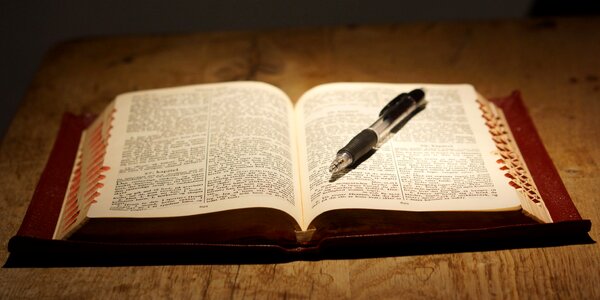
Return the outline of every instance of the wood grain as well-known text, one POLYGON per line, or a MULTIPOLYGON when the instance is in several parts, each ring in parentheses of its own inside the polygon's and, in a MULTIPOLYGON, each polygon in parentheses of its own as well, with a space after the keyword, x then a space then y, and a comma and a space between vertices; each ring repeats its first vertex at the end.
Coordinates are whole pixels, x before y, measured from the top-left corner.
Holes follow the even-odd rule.
MULTIPOLYGON (((295 100, 310 87, 332 81, 419 82, 438 83, 472 83, 484 95, 501 96, 520 89, 541 136, 582 216, 594 223, 590 236, 595 240, 599 239, 600 206, 596 204, 600 190, 599 170, 600 146, 600 18, 579 18, 508 21, 404 24, 398 25, 360 26, 245 32, 212 32, 184 35, 95 38, 71 41, 59 45, 48 53, 4 139, 0 151, 0 221, 0 261, 7 260, 6 242, 17 230, 49 153, 63 112, 100 112, 117 94, 134 90, 233 80, 260 80, 279 86, 295 100)), ((0 298, 6 298, 97 298, 138 297, 148 298, 375 298, 483 299, 487 298, 600 299, 600 247, 596 244, 557 247, 348 260, 334 260, 265 265, 212 265, 45 269, 0 269, 0 298)))

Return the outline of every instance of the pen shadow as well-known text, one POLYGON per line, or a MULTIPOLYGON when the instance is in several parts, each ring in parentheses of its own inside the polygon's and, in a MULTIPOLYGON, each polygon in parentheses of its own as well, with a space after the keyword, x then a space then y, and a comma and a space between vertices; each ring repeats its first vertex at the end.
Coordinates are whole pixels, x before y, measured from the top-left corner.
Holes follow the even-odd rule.
MULTIPOLYGON (((355 169, 377 152, 377 149, 372 149, 364 155, 345 169, 339 172, 335 173, 330 176, 329 182, 334 182, 340 179, 350 172, 355 169)), ((392 139, 395 134, 399 131, 416 115, 426 108, 427 103, 425 102, 424 104, 418 107, 402 121, 390 131, 390 134, 386 138, 382 144, 392 139)))

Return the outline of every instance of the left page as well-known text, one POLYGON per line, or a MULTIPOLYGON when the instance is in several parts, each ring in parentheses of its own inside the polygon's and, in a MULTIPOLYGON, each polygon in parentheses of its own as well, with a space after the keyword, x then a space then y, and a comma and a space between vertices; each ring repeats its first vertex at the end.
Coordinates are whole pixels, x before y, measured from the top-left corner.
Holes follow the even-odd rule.
POLYGON ((240 208, 261 207, 273 208, 286 212, 300 223, 299 182, 297 169, 292 104, 288 97, 280 90, 270 85, 254 82, 231 82, 135 92, 122 95, 115 100, 113 120, 104 161, 105 170, 97 194, 96 203, 92 204, 86 216, 94 218, 123 217, 133 218, 185 216, 240 208))

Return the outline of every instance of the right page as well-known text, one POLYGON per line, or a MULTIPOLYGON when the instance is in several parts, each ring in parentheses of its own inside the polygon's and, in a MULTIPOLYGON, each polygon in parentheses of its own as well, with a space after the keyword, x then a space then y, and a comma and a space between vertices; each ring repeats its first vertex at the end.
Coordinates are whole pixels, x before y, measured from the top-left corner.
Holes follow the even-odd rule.
POLYGON ((296 107, 296 113, 301 166, 301 182, 305 223, 309 223, 317 216, 326 211, 337 209, 379 209, 409 211, 484 211, 517 210, 521 207, 518 193, 509 183, 497 161, 500 157, 478 105, 476 91, 469 85, 395 84, 363 83, 333 83, 319 86, 302 95, 296 107), (337 151, 359 132, 368 127, 378 118, 379 112, 388 102, 400 93, 408 92, 417 87, 425 90, 426 108, 417 114, 393 136, 370 156, 344 172, 332 176, 327 170, 337 151))

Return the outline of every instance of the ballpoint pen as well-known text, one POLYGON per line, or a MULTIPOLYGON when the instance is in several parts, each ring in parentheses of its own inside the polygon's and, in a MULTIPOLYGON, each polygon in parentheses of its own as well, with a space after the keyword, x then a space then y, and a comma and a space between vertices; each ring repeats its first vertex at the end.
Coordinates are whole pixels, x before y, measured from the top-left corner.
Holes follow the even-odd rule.
POLYGON ((402 93, 390 101, 380 112, 379 117, 369 128, 365 129, 349 141, 349 143, 338 151, 335 158, 328 169, 332 173, 336 173, 348 167, 354 162, 358 160, 381 142, 384 141, 393 128, 405 120, 411 117, 414 112, 425 105, 424 95, 425 96, 424 90, 416 89, 408 93, 402 93))

